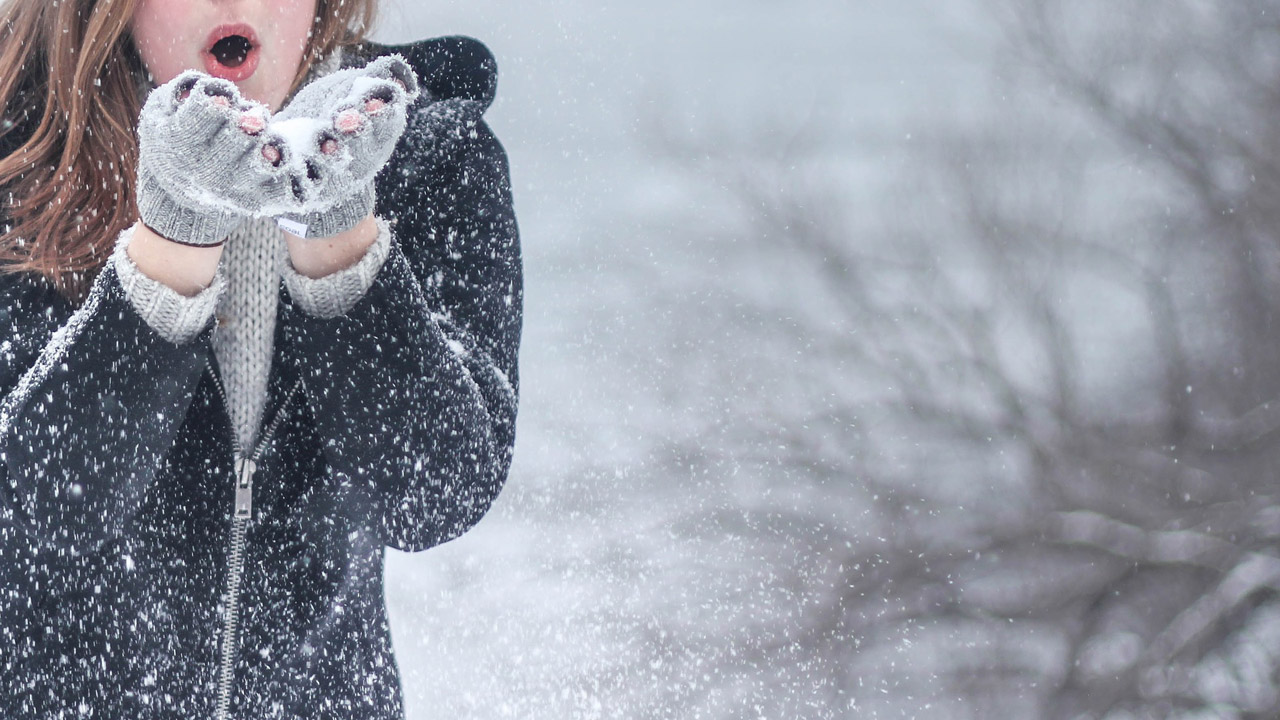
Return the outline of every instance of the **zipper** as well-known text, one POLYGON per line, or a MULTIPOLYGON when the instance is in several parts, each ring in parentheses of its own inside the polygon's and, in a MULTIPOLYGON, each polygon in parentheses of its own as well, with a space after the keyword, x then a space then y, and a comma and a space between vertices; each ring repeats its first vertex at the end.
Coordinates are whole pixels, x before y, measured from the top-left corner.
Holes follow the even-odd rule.
POLYGON ((280 406, 271 422, 250 455, 246 456, 241 447, 234 422, 230 417, 229 405, 222 383, 212 364, 211 359, 207 363, 215 382, 215 386, 227 412, 234 454, 234 503, 228 557, 228 569, 223 629, 218 678, 215 718, 221 720, 228 718, 233 682, 233 661, 238 643, 239 599, 244 566, 247 528, 253 512, 252 500, 253 480, 259 458, 269 444, 303 380, 297 380, 280 406))

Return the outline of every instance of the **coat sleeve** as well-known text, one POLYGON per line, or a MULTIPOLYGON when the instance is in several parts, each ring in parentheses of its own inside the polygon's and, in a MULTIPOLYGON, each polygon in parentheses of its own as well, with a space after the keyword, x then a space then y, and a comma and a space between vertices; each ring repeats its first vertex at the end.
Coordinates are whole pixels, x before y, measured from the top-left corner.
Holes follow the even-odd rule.
POLYGON ((365 294, 342 315, 320 318, 287 302, 282 312, 287 342, 302 370, 307 394, 331 476, 383 543, 407 551, 423 550, 462 535, 488 510, 506 480, 512 459, 518 398, 517 357, 522 323, 522 263, 505 151, 482 119, 483 104, 449 99, 411 108, 408 128, 391 160, 377 180, 379 221, 387 223, 393 238, 387 258, 365 294))
POLYGON ((22 532, 37 542, 80 554, 120 535, 138 510, 185 417, 208 354, 211 325, 190 341, 178 345, 162 337, 140 316, 126 296, 111 262, 105 264, 80 307, 74 307, 37 274, 9 272, 0 277, 0 464, 0 533, 22 532))

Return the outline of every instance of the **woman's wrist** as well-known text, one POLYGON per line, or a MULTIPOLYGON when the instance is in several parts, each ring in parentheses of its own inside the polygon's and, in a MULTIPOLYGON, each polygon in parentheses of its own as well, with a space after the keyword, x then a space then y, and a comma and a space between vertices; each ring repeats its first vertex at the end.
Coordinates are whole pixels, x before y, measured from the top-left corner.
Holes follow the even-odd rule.
POLYGON ((329 237, 301 238, 286 231, 282 231, 289 253, 291 266, 300 274, 311 279, 323 277, 356 264, 365 254, 378 237, 378 228, 374 215, 370 214, 349 230, 329 237))
POLYGON ((174 242, 158 234, 140 220, 134 224, 133 235, 126 249, 128 256, 143 274, 162 283, 182 295, 192 297, 212 284, 225 245, 195 246, 174 242))

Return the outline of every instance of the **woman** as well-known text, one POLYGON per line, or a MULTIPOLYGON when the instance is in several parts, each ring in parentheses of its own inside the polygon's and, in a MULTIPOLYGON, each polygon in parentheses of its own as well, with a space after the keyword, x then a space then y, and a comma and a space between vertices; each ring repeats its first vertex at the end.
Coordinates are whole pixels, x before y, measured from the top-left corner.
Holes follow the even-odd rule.
POLYGON ((372 1, 8 0, 0 9, 0 202, 0 393, 0 716, 15 718, 402 718, 401 696, 382 592, 384 546, 419 551, 459 536, 487 511, 507 477, 514 439, 522 300, 521 263, 505 153, 480 116, 493 98, 495 67, 485 47, 466 38, 440 38, 391 48, 362 40, 374 10, 372 1))

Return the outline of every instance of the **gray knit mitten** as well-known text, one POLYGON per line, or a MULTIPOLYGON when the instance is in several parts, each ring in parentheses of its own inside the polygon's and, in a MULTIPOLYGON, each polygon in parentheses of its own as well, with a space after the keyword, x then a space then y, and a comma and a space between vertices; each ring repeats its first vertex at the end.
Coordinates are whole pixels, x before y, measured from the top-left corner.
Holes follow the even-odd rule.
POLYGON ((160 234, 179 243, 202 246, 219 244, 248 217, 278 213, 295 206, 287 170, 270 147, 279 147, 283 140, 266 132, 270 111, 266 106, 243 98, 233 83, 196 71, 187 71, 151 91, 140 114, 138 129, 140 143, 137 200, 142 222, 160 234))
POLYGON ((285 228, 301 236, 328 237, 350 229, 373 211, 375 201, 374 178, 389 159, 406 125, 407 108, 419 95, 417 78, 404 58, 397 54, 378 58, 361 68, 344 69, 321 77, 301 89, 286 107, 271 118, 270 133, 286 139, 285 163, 294 179, 293 192, 300 206, 296 211, 283 213, 285 228))

